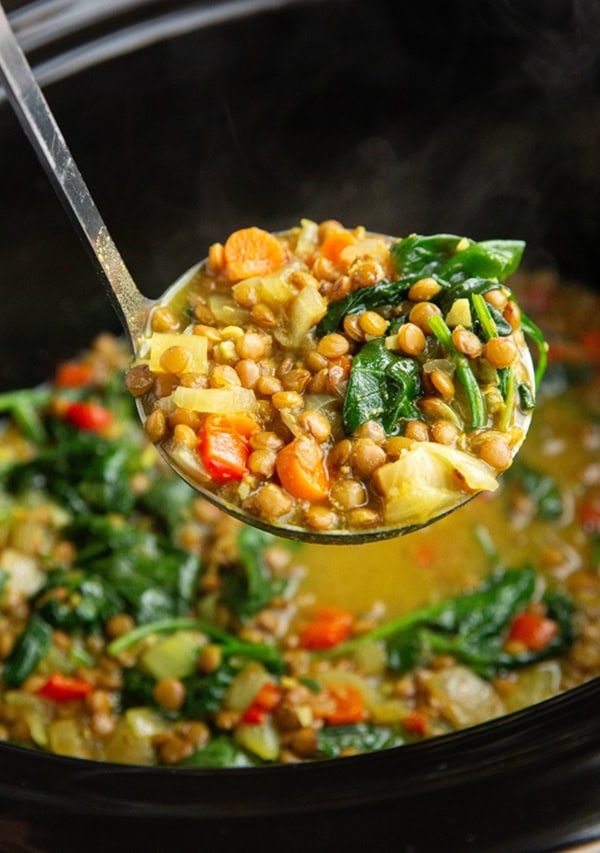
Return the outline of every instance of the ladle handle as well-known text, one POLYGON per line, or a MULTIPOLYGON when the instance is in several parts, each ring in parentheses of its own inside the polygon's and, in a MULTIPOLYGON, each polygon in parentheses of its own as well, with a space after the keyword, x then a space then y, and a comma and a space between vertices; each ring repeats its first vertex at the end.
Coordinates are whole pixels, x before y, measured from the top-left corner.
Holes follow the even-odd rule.
POLYGON ((43 94, 15 37, 0 2, 0 78, 10 103, 55 190, 80 234, 99 271, 110 300, 135 348, 136 340, 143 330, 148 310, 152 303, 137 288, 103 221, 43 94))

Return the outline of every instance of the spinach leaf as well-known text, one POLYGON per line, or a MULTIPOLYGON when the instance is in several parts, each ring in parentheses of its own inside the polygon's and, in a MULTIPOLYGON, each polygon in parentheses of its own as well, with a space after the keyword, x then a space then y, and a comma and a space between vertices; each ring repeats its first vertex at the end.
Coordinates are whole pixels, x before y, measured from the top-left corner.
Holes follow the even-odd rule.
POLYGON ((420 394, 421 388, 419 364, 413 358, 403 358, 387 350, 382 339, 375 339, 365 344, 353 359, 343 410, 343 421, 346 434, 352 435, 359 426, 369 420, 374 420, 382 425, 388 435, 397 431, 402 419, 421 418, 415 403, 420 394))
POLYGON ((125 708, 142 705, 158 710, 166 716, 173 718, 188 717, 197 719, 218 711, 233 679, 242 664, 235 666, 225 659, 220 667, 214 672, 208 675, 194 674, 182 679, 186 689, 186 698, 181 708, 175 711, 166 712, 156 701, 153 694, 155 679, 135 668, 129 668, 124 671, 121 698, 122 707, 125 708))
POLYGON ((399 727, 392 727, 376 726, 365 723, 349 725, 325 726, 317 732, 317 755, 322 758, 336 758, 346 749, 355 749, 361 752, 370 752, 394 747, 405 743, 399 727))
POLYGON ((439 276, 451 283, 469 278, 476 277, 488 279, 495 279, 502 282, 518 268, 525 248, 525 242, 516 240, 490 240, 472 243, 465 249, 456 253, 443 264, 439 271, 439 276))
POLYGON ((129 475, 140 468, 140 452, 137 447, 123 441, 110 441, 90 431, 78 430, 67 423, 59 421, 48 421, 49 440, 34 460, 14 466, 5 476, 5 486, 10 493, 21 494, 32 488, 42 489, 73 512, 79 514, 86 514, 90 512, 117 512, 127 514, 132 511, 136 499, 129 486, 129 475))
POLYGON ((560 488, 556 479, 549 474, 545 474, 533 468, 519 458, 506 473, 506 479, 524 492, 535 504, 535 514, 545 520, 553 520, 561 517, 564 510, 564 505, 560 488))
POLYGON ((52 641, 52 627, 38 615, 34 615, 29 621, 24 631, 19 637, 11 654, 6 662, 2 673, 4 682, 11 686, 18 686, 34 671, 49 649, 52 641))
POLYGON ((241 668, 241 664, 234 665, 227 658, 216 671, 208 675, 193 674, 183 679, 186 690, 186 696, 182 711, 185 716, 193 718, 200 718, 208 714, 216 713, 220 709, 226 693, 234 677, 241 668))
POLYGON ((559 628, 557 636, 543 649, 514 655, 503 650, 506 633, 514 617, 524 610, 533 597, 536 584, 536 574, 531 567, 519 569, 496 570, 478 590, 414 612, 382 625, 367 634, 343 644, 329 654, 333 656, 349 653, 363 642, 376 639, 385 641, 390 669, 402 671, 424 663, 435 653, 450 653, 469 665, 480 674, 488 678, 501 669, 519 667, 564 651, 572 641, 572 608, 568 599, 549 591, 544 598, 550 617, 556 619, 559 628))
POLYGON ((139 498, 139 504, 141 508, 152 514, 154 518, 158 519, 163 522, 167 533, 172 533, 185 517, 186 513, 195 497, 196 493, 185 481, 178 477, 161 477, 152 484, 139 498))
POLYGON ((66 533, 78 548, 77 564, 87 572, 100 577, 126 605, 126 609, 134 615, 138 624, 188 613, 194 602, 200 563, 198 557, 176 547, 167 539, 151 531, 146 531, 120 524, 105 516, 77 518, 66 533))
POLYGON ((125 602, 101 577, 79 571, 54 570, 49 575, 47 582, 37 595, 34 604, 39 614, 53 627, 69 631, 80 631, 88 633, 101 630, 102 626, 109 618, 125 609, 125 602), (59 597, 53 593, 60 589, 62 593, 59 597))
POLYGON ((284 593, 287 586, 287 579, 274 577, 264 558, 265 550, 271 545, 279 541, 276 537, 264 531, 248 526, 241 529, 238 535, 238 546, 240 558, 237 564, 224 572, 222 578, 223 582, 221 600, 243 621, 267 605, 275 597, 284 593))
POLYGON ((370 287, 362 287, 352 292, 342 299, 330 304, 325 315, 316 328, 316 333, 319 338, 340 328, 345 316, 358 313, 385 305, 397 305, 404 299, 410 287, 419 277, 413 277, 399 281, 382 281, 370 287))
POLYGON ((220 735, 211 739, 205 746, 197 750, 180 764, 180 767, 189 769, 194 768, 212 768, 245 767, 254 766, 257 762, 252 760, 246 752, 236 745, 232 739, 224 735, 220 735))
POLYGON ((456 251, 457 246, 464 239, 460 236, 449 234, 438 234, 426 236, 413 234, 393 244, 390 250, 393 262, 398 272, 403 276, 416 276, 420 278, 431 276, 441 270, 456 251))

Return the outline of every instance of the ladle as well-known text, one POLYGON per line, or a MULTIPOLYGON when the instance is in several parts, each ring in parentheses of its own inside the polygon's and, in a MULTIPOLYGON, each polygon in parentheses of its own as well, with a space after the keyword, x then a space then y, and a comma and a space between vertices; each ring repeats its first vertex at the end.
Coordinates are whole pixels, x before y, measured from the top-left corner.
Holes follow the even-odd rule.
MULTIPOLYGON (((100 273, 106 292, 124 328, 134 353, 146 329, 150 311, 155 306, 171 299, 175 291, 187 282, 190 274, 185 274, 157 301, 144 296, 136 286, 94 202, 45 98, 17 41, 0 2, 0 78, 10 103, 57 194, 74 224, 100 273)), ((403 535, 436 520, 469 501, 471 496, 459 496, 456 505, 421 524, 401 527, 384 526, 363 530, 330 530, 321 532, 290 525, 269 523, 245 513, 240 507, 224 501, 192 480, 161 447, 157 447, 168 464, 185 480, 210 501, 242 521, 273 533, 291 538, 320 543, 356 544, 403 535)), ((518 414, 518 424, 524 436, 529 426, 530 414, 518 414)), ((528 350, 524 346, 521 355, 533 377, 533 367, 528 350)), ((138 401, 141 416, 143 411, 138 401)))

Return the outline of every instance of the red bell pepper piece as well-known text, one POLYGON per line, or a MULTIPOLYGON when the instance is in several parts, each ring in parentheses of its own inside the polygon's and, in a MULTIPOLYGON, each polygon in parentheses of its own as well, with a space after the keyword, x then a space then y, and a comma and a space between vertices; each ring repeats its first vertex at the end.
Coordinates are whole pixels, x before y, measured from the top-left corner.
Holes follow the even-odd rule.
POLYGON ((93 691, 93 685, 89 682, 81 678, 66 676, 58 672, 54 672, 47 680, 36 692, 39 695, 52 701, 59 703, 83 698, 93 691))
POLYGON ((515 617, 510 628, 508 637, 509 641, 518 641, 531 651, 539 651, 545 648, 558 633, 558 624, 553 620, 533 612, 523 612, 515 617))
POLYGON ((69 405, 65 412, 65 418, 72 424, 80 429, 93 432, 102 433, 112 422, 113 416, 111 411, 98 403, 90 402, 74 402, 69 405))
POLYGON ((268 712, 274 710, 281 701, 282 695, 281 689, 273 682, 266 682, 260 689, 252 702, 245 711, 242 717, 242 722, 253 724, 258 724, 263 722, 268 712))
POLYGON ((232 480, 241 480, 248 471, 247 463, 250 452, 249 437, 260 428, 252 417, 244 415, 208 415, 204 420, 198 433, 198 451, 205 469, 212 479, 219 483, 225 483, 232 480))

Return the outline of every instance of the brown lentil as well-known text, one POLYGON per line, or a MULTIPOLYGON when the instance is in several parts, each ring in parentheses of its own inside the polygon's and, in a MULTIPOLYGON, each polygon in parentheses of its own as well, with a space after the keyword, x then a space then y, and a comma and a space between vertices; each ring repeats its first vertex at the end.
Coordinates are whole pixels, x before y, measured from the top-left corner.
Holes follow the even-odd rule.
POLYGON ((263 335, 251 332, 246 332, 239 337, 236 341, 236 350, 241 359, 251 359, 257 361, 261 359, 265 354, 266 350, 266 344, 263 335))
POLYGON ((197 663, 197 669, 200 673, 209 674, 218 670, 222 662, 222 654, 221 647, 213 643, 209 643, 200 650, 197 663))
POLYGON ((290 512, 293 504, 292 499, 285 491, 278 486, 272 483, 268 483, 259 490, 256 496, 260 515, 266 518, 278 518, 290 512))
MULTIPOLYGON (((350 346, 348 339, 342 335, 337 333, 333 333, 323 336, 319 341, 316 348, 316 353, 327 359, 336 358, 347 353, 350 346)), ((326 366, 325 362, 322 366, 326 366)))
POLYGON ((128 371, 125 377, 126 386, 130 393, 136 398, 142 396, 152 389, 154 382, 154 377, 150 370, 148 365, 142 364, 133 367, 128 371))
POLYGON ((414 283, 410 288, 408 292, 408 298, 414 302, 420 302, 429 301, 439 293, 441 289, 441 285, 433 278, 423 278, 414 283))
POLYGON ((479 447, 479 454, 480 458, 498 471, 504 471, 510 466, 512 459, 512 452, 510 446, 506 440, 499 436, 492 436, 484 440, 479 447))
POLYGON ((285 391, 281 390, 274 393, 271 397, 272 405, 277 409, 301 409, 304 405, 304 399, 302 395, 293 391, 285 391))
POLYGON ((459 352, 472 358, 478 357, 482 353, 483 346, 478 336, 463 327, 458 326, 452 332, 452 340, 453 344, 459 352))
POLYGON ((396 337, 397 345, 405 354, 415 356, 419 355, 424 352, 426 345, 426 339, 425 334, 419 326, 411 322, 407 322, 400 327, 396 337))
POLYGON ((432 440, 445 446, 456 446, 460 433, 458 427, 450 421, 441 419, 434 422, 430 428, 431 436, 432 440))
POLYGON ((422 421, 416 420, 411 420, 406 424, 405 431, 405 436, 410 439, 417 441, 427 441, 429 438, 429 430, 427 424, 422 421))
POLYGON ((366 311, 358 316, 358 323, 361 329, 366 335, 375 336, 381 336, 385 334, 389 325, 389 321, 387 320, 378 313, 374 311, 366 311))
POLYGON ((179 328, 179 321, 174 313, 169 308, 160 306, 154 309, 151 318, 151 326, 153 331, 160 333, 176 332, 179 328))
POLYGON ((167 710, 174 711, 179 710, 182 706, 186 697, 186 689, 182 681, 176 678, 162 678, 157 681, 153 689, 153 697, 159 705, 167 710))
POLYGON ((147 434, 150 440, 154 443, 158 443, 165 437, 167 428, 165 414, 159 409, 155 409, 147 418, 144 425, 147 434))
POLYGON ((385 450, 373 441, 367 438, 357 440, 354 444, 351 456, 351 463, 354 469, 364 476, 371 477, 375 470, 385 463, 387 458, 385 450))
POLYGON ((449 375, 440 370, 433 370, 430 375, 430 379, 433 386, 444 401, 450 401, 455 395, 455 389, 453 380, 449 375))
POLYGON ((487 341, 483 348, 483 357, 494 367, 498 369, 510 366, 516 359, 518 352, 516 347, 512 340, 506 337, 497 336, 487 341))
POLYGON ((409 321, 420 328, 426 334, 431 334, 429 319, 433 316, 441 316, 441 310, 436 304, 429 302, 417 302, 409 312, 409 321))
POLYGON ((336 480, 332 485, 330 491, 330 496, 333 504, 341 509, 347 510, 363 506, 367 499, 367 494, 366 489, 362 482, 352 479, 336 480))

